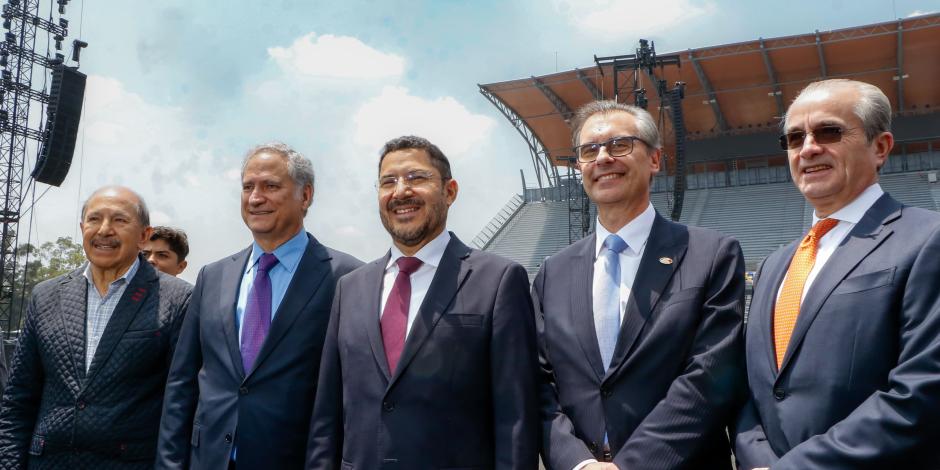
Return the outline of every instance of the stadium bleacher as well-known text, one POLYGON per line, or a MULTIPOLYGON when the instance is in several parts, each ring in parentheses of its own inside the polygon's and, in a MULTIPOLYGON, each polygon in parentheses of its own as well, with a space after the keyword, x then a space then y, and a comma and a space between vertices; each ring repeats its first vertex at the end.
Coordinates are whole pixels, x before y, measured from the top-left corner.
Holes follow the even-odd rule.
MULTIPOLYGON (((778 168, 762 169, 771 178, 695 178, 697 189, 686 190, 680 223, 710 228, 733 236, 741 242, 748 270, 753 270, 762 259, 780 246, 800 237, 812 223, 812 208, 790 181, 726 186, 730 179, 732 183, 780 179, 778 168)), ((531 278, 535 276, 542 261, 568 245, 569 206, 567 201, 537 200, 525 201, 522 196, 516 195, 473 241, 477 247, 519 262, 527 269, 531 278)), ((936 182, 936 170, 885 174, 879 179, 883 189, 904 204, 934 210, 940 210, 940 182, 936 182)), ((670 192, 656 192, 651 195, 651 201, 660 214, 668 217, 670 192)), ((592 220, 596 212, 592 206, 592 220)))

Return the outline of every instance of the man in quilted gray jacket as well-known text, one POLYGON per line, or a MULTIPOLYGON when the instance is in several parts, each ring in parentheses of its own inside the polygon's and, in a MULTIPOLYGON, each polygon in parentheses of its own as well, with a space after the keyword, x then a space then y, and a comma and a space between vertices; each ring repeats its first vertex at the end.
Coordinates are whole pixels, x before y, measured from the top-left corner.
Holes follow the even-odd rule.
POLYGON ((158 272, 138 255, 142 242, 149 240, 151 229, 146 204, 135 192, 123 187, 105 187, 95 191, 82 208, 83 247, 89 263, 75 271, 38 284, 32 292, 26 319, 10 364, 10 377, 0 405, 0 469, 152 469, 164 389, 169 365, 192 288, 186 282, 158 272))

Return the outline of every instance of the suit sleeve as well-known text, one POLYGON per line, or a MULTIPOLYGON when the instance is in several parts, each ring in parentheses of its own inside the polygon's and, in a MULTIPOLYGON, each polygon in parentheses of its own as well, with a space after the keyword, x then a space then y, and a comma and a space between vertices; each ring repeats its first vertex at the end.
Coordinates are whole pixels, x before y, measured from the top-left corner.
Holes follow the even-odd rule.
POLYGON ((18 345, 11 361, 11 373, 0 406, 0 470, 25 469, 27 464, 29 445, 38 414, 44 380, 44 371, 40 355, 38 334, 35 317, 37 311, 35 296, 30 301, 25 324, 19 335, 18 345))
POLYGON ((694 454, 705 440, 702 436, 711 435, 728 425, 744 394, 744 372, 742 331, 743 317, 744 265, 742 252, 737 241, 723 236, 719 241, 706 283, 699 327, 690 350, 686 367, 673 381, 665 396, 647 415, 612 460, 621 469, 640 468, 673 469, 694 454))
POLYGON ((572 469, 584 461, 594 459, 594 455, 589 450, 584 442, 575 435, 574 426, 567 415, 563 413, 559 401, 552 364, 550 358, 545 332, 544 312, 542 308, 542 294, 545 290, 546 276, 545 272, 547 259, 543 264, 532 285, 532 298, 534 306, 538 353, 538 380, 540 407, 542 449, 543 457, 550 468, 565 470, 572 469))
POLYGON ((207 281, 205 277, 205 268, 200 271, 183 319, 169 372, 164 398, 155 465, 155 469, 188 469, 193 423, 199 395, 197 378, 203 362, 200 335, 200 311, 204 287, 207 281))
MULTIPOLYGON (((734 427, 731 431, 734 441, 734 455, 737 463, 736 467, 743 470, 750 470, 756 468, 768 467, 779 459, 767 440, 760 417, 749 392, 748 396, 739 413, 734 427)), ((758 266, 754 279, 755 285, 760 278, 765 260, 758 266)), ((747 321, 745 321, 745 330, 747 327, 747 321)))
POLYGON ((936 228, 919 251, 912 265, 899 305, 898 319, 900 346, 898 364, 890 373, 885 388, 873 394, 844 419, 833 426, 824 434, 814 436, 791 449, 773 466, 774 470, 817 468, 845 469, 864 468, 893 468, 902 462, 915 461, 936 455, 936 444, 940 439, 937 424, 940 419, 940 334, 940 288, 940 228, 936 228))
POLYGON ((306 469, 311 470, 328 470, 339 469, 342 457, 343 441, 343 417, 342 372, 338 346, 338 337, 343 280, 337 283, 331 313, 321 358, 319 382, 316 398, 311 418, 307 450, 307 460, 306 469))
POLYGON ((529 469, 538 467, 538 438, 539 434, 536 378, 537 356, 534 321, 526 271, 519 264, 513 264, 503 274, 496 295, 492 321, 492 334, 490 348, 491 391, 494 409, 495 469, 529 469))

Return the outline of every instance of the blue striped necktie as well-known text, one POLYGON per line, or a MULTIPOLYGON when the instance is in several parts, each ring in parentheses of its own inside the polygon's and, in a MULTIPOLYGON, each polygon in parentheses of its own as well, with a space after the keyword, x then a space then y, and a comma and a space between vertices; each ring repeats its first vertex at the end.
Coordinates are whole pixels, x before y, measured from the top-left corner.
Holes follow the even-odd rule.
POLYGON ((627 247, 627 243, 619 236, 611 233, 605 240, 599 256, 603 258, 603 270, 595 274, 593 308, 594 321, 599 347, 605 370, 610 366, 620 329, 620 308, 621 303, 620 294, 621 275, 619 255, 627 247))

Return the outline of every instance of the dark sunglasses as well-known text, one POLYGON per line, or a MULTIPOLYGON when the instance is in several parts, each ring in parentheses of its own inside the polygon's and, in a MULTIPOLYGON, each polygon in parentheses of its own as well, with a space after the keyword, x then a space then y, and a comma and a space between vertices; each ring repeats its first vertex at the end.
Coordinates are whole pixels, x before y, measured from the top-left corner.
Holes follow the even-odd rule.
POLYGON ((831 125, 816 127, 809 132, 801 130, 792 131, 779 137, 780 146, 784 150, 801 148, 804 144, 807 135, 811 134, 817 144, 832 144, 841 141, 845 133, 854 129, 845 129, 839 126, 831 125))

